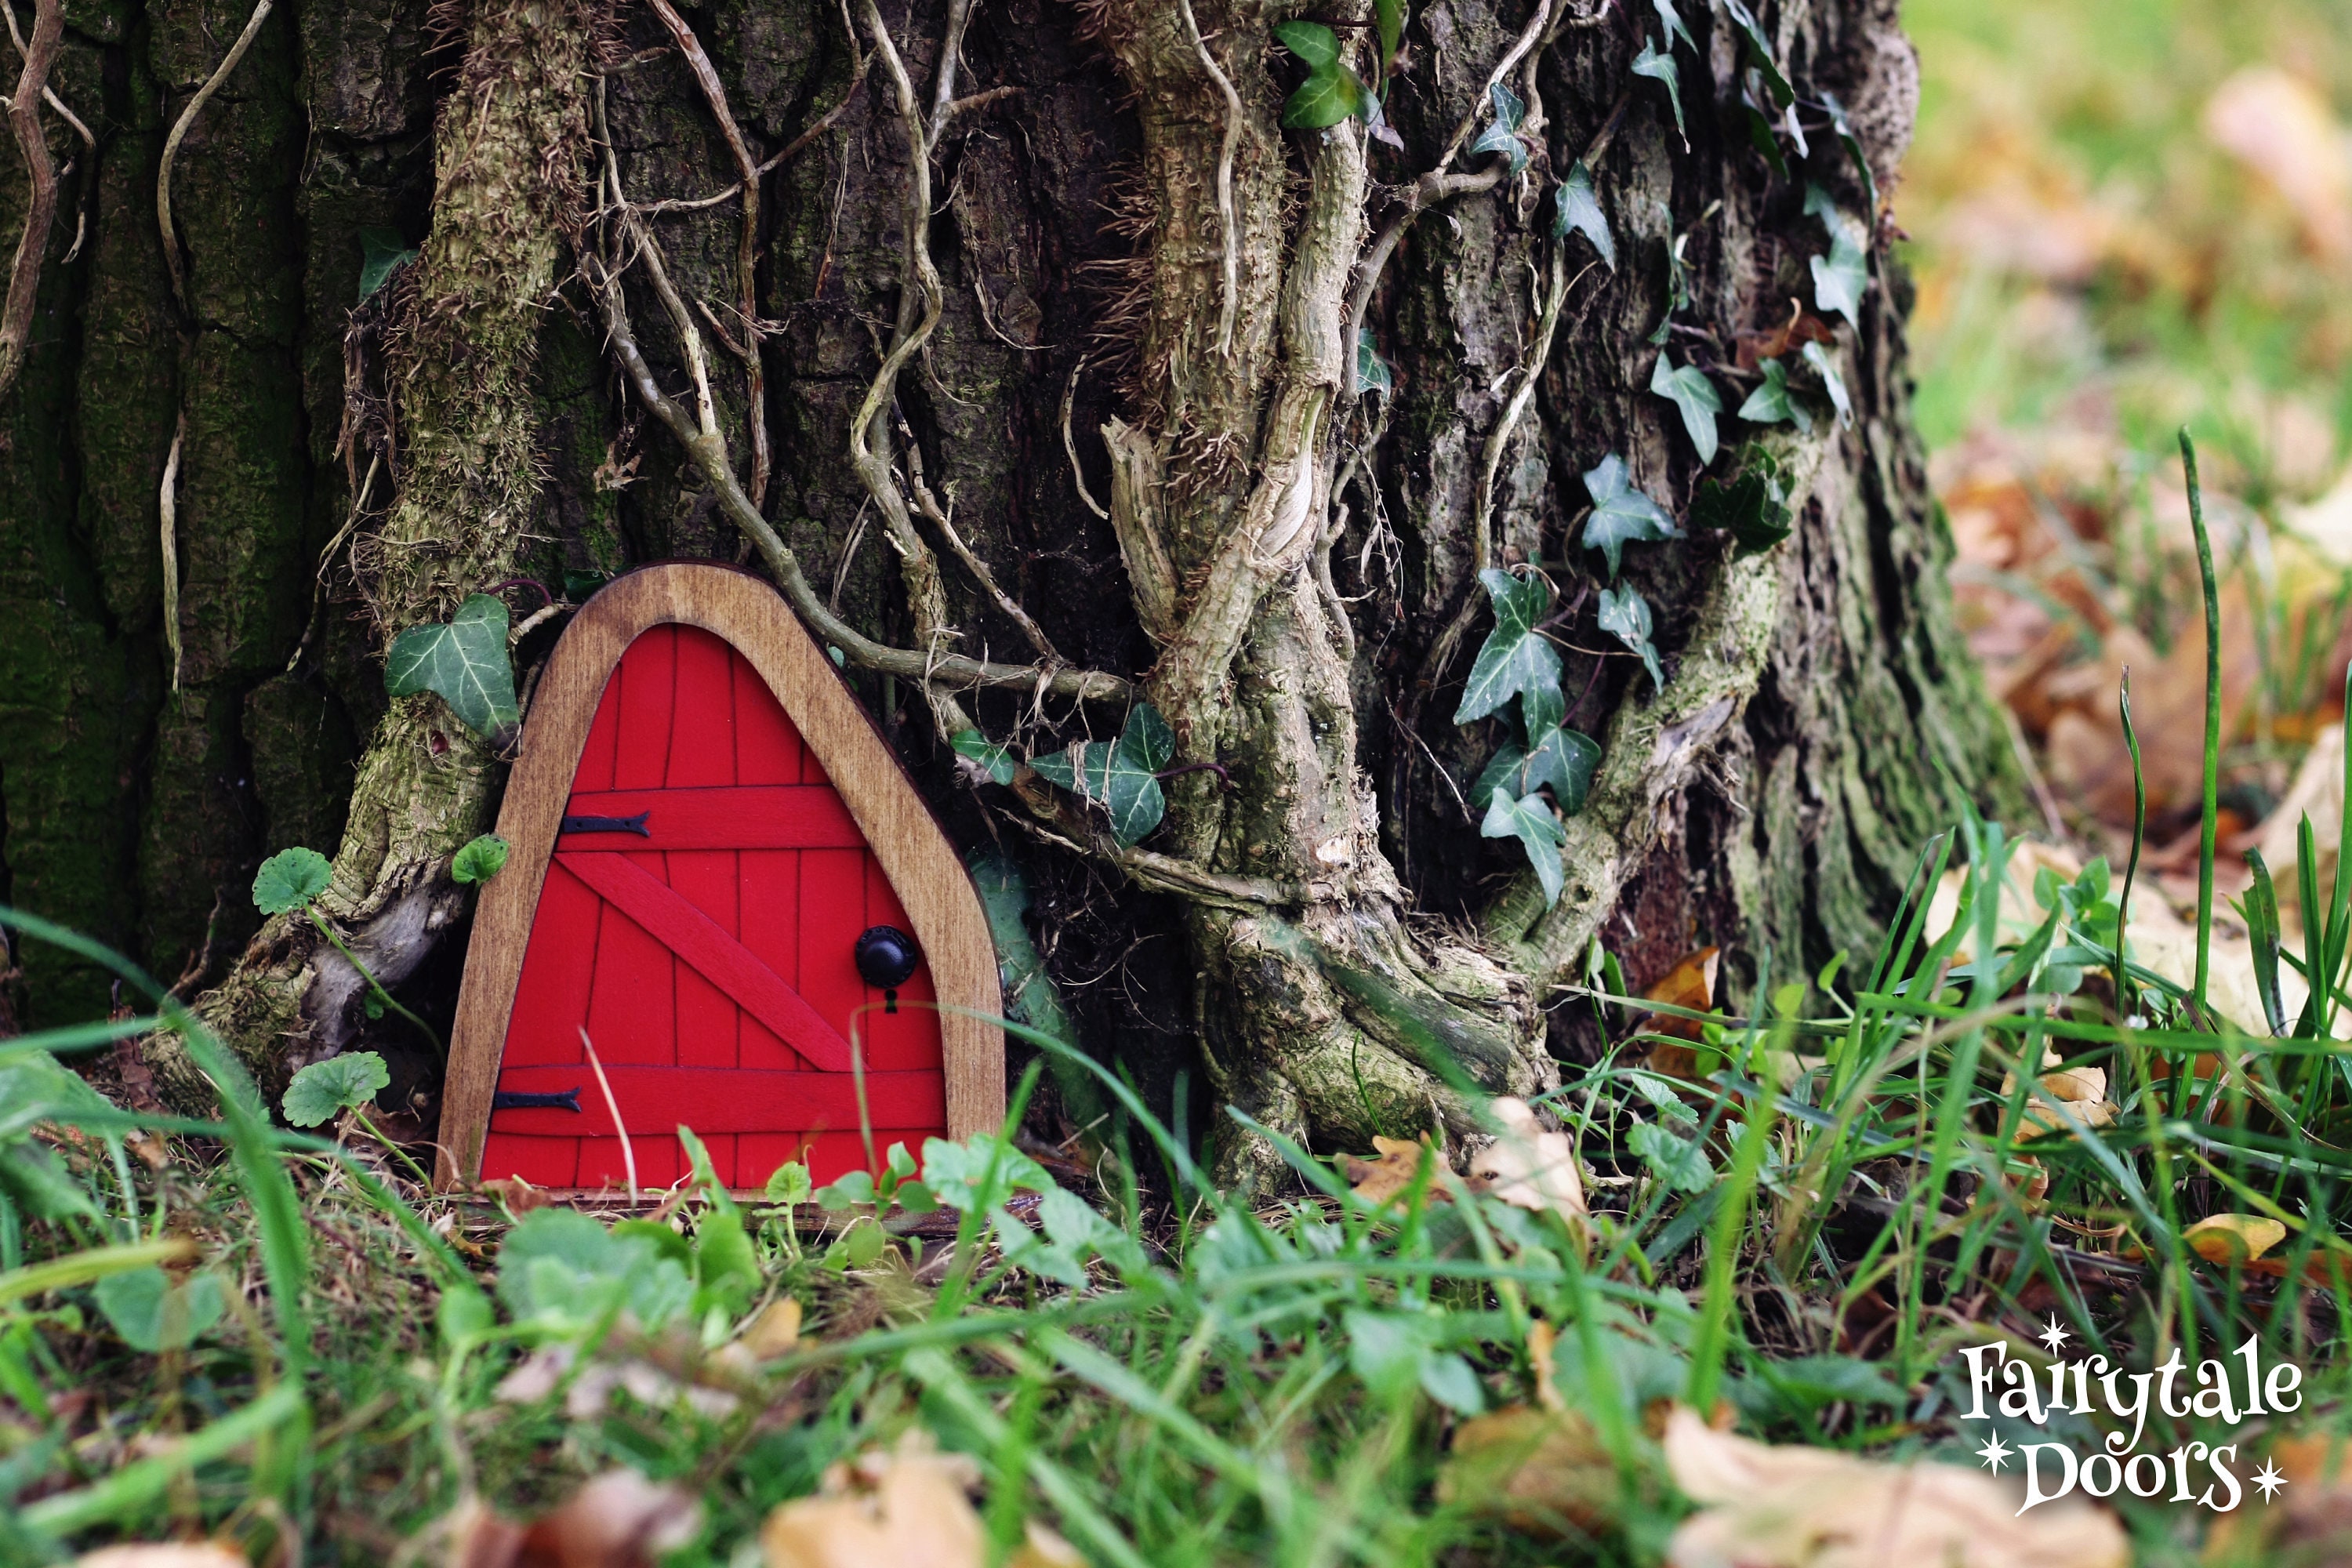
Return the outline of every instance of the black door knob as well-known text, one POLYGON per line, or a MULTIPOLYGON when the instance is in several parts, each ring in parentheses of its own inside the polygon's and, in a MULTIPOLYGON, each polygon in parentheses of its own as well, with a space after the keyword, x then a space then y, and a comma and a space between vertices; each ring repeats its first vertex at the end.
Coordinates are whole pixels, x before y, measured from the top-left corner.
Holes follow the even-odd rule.
POLYGON ((886 990, 886 1012, 896 1012, 896 988, 909 980, 920 961, 920 951, 914 938, 898 928, 883 924, 865 931, 857 940, 854 952, 856 967, 866 984, 886 990))

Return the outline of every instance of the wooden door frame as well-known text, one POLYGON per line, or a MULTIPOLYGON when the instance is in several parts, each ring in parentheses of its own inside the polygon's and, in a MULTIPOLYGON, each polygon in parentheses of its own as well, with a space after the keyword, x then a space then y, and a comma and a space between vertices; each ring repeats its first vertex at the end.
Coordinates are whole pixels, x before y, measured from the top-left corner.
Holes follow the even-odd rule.
POLYGON ((445 1190, 478 1182, 513 1001, 562 818, 600 700, 625 652, 641 633, 667 623, 705 628, 738 649, 767 684, 845 802, 913 924, 939 999, 948 1135, 956 1140, 999 1127, 1004 1110, 1004 1078, 1001 988, 996 953, 980 896, 953 845, 870 717, 781 595, 753 574, 714 562, 674 562, 646 566, 616 579, 587 602, 566 626, 541 672, 522 731, 521 754, 510 771, 497 830, 510 847, 505 868, 483 887, 476 910, 443 1091, 436 1184, 445 1190))

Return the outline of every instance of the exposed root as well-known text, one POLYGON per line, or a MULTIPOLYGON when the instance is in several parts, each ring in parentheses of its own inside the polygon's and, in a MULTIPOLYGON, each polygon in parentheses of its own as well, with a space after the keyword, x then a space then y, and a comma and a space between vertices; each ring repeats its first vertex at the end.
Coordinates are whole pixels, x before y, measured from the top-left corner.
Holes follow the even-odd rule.
POLYGON ((257 0, 247 24, 217 68, 192 97, 168 133, 161 156, 156 192, 156 212, 166 268, 173 292, 184 311, 190 310, 184 264, 173 216, 171 193, 173 168, 178 149, 198 114, 243 58, 274 6, 274 0, 257 0))
MULTIPOLYGON (((24 58, 8 111, 10 124, 26 167, 29 188, 26 222, 12 266, 5 305, 0 305, 0 397, 5 397, 19 374, 28 346, 41 269, 57 205, 57 178, 38 112, 63 35, 61 0, 36 0, 36 17, 31 39, 23 46, 24 58)), ((16 30, 12 10, 9 27, 16 30)))

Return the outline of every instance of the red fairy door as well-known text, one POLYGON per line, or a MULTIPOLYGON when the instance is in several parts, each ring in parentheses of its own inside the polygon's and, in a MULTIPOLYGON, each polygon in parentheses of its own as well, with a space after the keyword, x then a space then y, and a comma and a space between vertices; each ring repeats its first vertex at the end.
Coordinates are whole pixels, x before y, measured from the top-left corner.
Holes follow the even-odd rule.
POLYGON ((861 978, 856 943, 873 927, 915 930, 849 805, 758 670, 728 640, 693 625, 662 624, 635 634, 604 687, 563 805, 533 916, 499 1059, 478 1173, 559 1188, 619 1188, 625 1179, 621 1139, 582 1041, 592 1040, 634 1152, 639 1186, 666 1187, 688 1168, 675 1130, 688 1126, 708 1144, 720 1180, 756 1188, 784 1161, 806 1160, 819 1183, 866 1163, 852 1040, 877 1151, 947 1133, 941 1025, 927 963, 897 988, 898 1010, 885 1011, 885 991, 861 978))

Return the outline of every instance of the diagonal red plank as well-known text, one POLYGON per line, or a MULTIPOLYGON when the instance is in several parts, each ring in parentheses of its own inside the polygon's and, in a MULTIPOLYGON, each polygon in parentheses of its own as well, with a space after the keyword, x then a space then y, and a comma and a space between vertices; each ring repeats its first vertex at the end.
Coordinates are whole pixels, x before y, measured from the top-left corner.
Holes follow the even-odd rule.
POLYGON ((851 1070, 850 1046, 792 986, 711 919, 637 864, 619 853, 558 851, 556 860, 662 944, 696 969, 795 1050, 824 1069, 845 1073, 851 1070))

